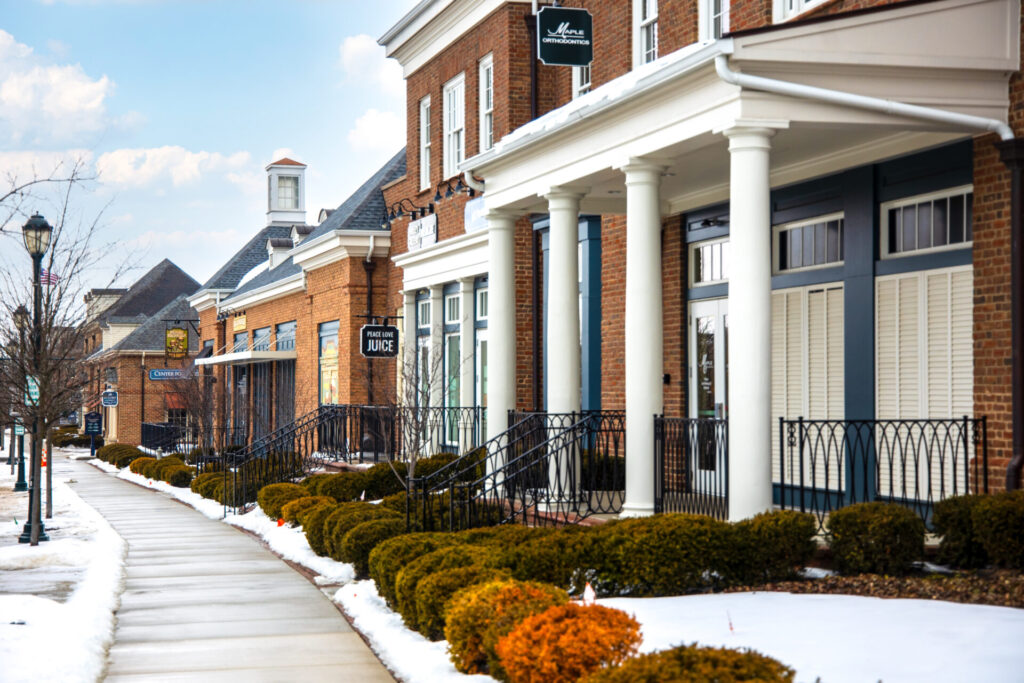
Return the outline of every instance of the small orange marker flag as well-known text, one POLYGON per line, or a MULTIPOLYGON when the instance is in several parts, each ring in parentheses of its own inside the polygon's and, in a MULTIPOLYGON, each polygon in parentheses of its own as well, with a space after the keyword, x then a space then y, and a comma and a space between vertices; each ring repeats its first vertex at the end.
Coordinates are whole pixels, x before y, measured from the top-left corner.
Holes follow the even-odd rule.
POLYGON ((280 527, 284 525, 285 524, 285 520, 282 518, 278 518, 277 522, 277 526, 280 527))

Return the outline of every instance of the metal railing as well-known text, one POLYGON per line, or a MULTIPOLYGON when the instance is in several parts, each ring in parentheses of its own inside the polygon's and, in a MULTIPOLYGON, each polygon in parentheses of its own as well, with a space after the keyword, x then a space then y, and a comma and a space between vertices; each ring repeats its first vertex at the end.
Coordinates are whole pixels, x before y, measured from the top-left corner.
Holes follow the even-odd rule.
POLYGON ((987 419, 963 417, 958 419, 880 420, 779 420, 778 459, 773 464, 776 502, 784 509, 794 509, 814 513, 822 524, 830 511, 858 502, 879 501, 898 503, 911 509, 930 525, 934 503, 950 497, 972 493, 988 493, 987 419))
POLYGON ((679 512, 705 515, 721 519, 728 517, 728 420, 712 418, 667 418, 662 415, 654 418, 655 512, 679 512))

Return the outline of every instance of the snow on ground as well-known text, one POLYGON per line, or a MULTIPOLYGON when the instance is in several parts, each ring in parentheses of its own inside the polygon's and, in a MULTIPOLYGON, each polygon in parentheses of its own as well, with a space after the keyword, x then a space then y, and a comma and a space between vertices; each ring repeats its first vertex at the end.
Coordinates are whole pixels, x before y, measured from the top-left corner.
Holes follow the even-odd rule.
POLYGON ((126 544, 105 519, 79 497, 65 482, 73 475, 67 461, 69 454, 57 449, 53 457, 53 518, 43 521, 51 540, 34 547, 16 542, 25 519, 21 507, 27 507, 27 493, 7 495, 14 481, 7 467, 0 468, 0 487, 4 492, 0 515, 4 522, 0 538, 0 591, 0 658, 3 681, 94 681, 99 679, 113 634, 114 617, 123 583, 126 544), (17 524, 13 523, 10 512, 17 513, 17 524))
POLYGON ((753 649, 782 661, 797 670, 797 681, 812 683, 819 677, 826 683, 902 682, 1019 681, 1021 664, 1020 643, 1024 638, 1024 609, 960 604, 938 601, 889 599, 836 595, 801 595, 784 593, 758 592, 661 598, 615 598, 598 600, 599 604, 632 613, 643 626, 643 653, 696 642, 704 645, 753 649))

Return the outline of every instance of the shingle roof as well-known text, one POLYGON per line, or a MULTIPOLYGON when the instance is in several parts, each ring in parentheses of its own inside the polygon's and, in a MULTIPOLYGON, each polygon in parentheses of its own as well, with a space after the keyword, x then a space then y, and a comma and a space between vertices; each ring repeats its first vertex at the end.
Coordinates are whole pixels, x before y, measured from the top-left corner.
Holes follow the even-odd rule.
POLYGON ((164 259, 128 288, 127 292, 97 317, 101 323, 138 323, 147 319, 180 295, 189 295, 199 289, 199 283, 168 259, 164 259))
MULTIPOLYGON (((303 240, 303 244, 322 235, 338 230, 379 230, 385 207, 381 188, 405 173, 405 153, 404 149, 391 159, 348 198, 322 223, 307 237, 303 240)), ((301 268, 289 257, 274 268, 261 273, 240 287, 221 303, 226 304, 245 293, 258 289, 301 272, 301 268)), ((264 244, 262 261, 268 258, 264 244)))
POLYGON ((283 225, 272 225, 262 229, 224 264, 202 287, 202 289, 223 289, 232 290, 236 288, 244 276, 254 268, 268 259, 266 244, 268 238, 290 238, 291 226, 283 225))
MULTIPOLYGON (((111 348, 110 352, 125 351, 149 351, 162 352, 165 347, 166 320, 198 320, 198 316, 188 303, 186 294, 182 294, 151 316, 134 331, 111 348)), ((189 331, 189 352, 196 351, 198 347, 198 340, 194 331, 189 331)))

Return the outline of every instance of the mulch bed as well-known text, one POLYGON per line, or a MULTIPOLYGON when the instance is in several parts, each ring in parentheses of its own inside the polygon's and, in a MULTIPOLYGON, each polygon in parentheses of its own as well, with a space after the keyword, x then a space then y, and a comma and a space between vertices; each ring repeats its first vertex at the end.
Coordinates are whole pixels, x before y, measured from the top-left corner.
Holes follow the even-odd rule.
POLYGON ((896 577, 873 575, 841 576, 781 582, 755 587, 742 587, 730 589, 725 592, 768 591, 813 594, 842 594, 886 598, 941 600, 953 602, 1024 608, 1024 573, 1011 570, 979 570, 968 572, 959 572, 952 576, 939 575, 896 577))

